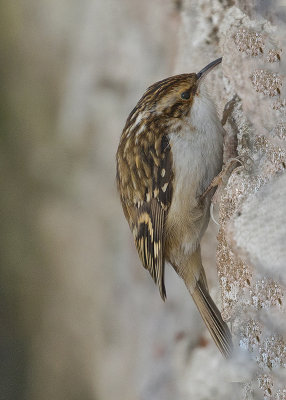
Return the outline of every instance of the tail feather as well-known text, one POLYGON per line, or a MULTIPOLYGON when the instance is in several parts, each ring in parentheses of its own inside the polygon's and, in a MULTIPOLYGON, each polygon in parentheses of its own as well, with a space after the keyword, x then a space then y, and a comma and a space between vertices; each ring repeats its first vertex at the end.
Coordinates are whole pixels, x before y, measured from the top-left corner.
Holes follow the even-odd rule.
POLYGON ((199 311, 211 335, 222 354, 227 358, 231 356, 233 347, 231 334, 227 325, 222 319, 221 314, 208 292, 208 291, 202 280, 199 280, 192 294, 192 296, 199 311))

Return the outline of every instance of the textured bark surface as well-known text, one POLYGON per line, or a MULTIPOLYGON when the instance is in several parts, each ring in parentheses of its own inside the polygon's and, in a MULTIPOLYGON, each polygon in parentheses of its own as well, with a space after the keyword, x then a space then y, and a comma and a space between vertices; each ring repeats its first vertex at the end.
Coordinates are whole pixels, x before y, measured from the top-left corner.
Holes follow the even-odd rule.
POLYGON ((9 2, 2 5, 0 20, 1 71, 3 94, 0 102, 1 150, 1 270, 1 399, 46 399, 117 400, 257 399, 286 400, 286 331, 285 314, 286 216, 286 98, 285 85, 286 15, 284 2, 266 2, 239 0, 146 0, 108 0, 60 1, 29 0, 9 2), (212 222, 203 240, 203 260, 212 292, 231 327, 237 348, 234 360, 226 364, 211 340, 184 285, 171 269, 167 268, 166 284, 168 299, 164 305, 147 272, 140 266, 131 235, 121 209, 115 185, 115 153, 126 117, 149 84, 172 74, 197 71, 218 56, 223 56, 223 64, 211 73, 207 85, 225 127, 225 160, 239 156, 239 160, 216 194, 215 213, 219 229, 212 222))

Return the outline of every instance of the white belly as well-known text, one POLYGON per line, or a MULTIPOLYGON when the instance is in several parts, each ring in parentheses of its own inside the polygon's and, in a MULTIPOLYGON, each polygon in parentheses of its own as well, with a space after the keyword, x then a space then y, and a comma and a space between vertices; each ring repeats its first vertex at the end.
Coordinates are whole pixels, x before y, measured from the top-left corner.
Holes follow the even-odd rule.
POLYGON ((207 226, 209 218, 209 208, 210 198, 207 199, 203 206, 198 206, 198 200, 200 196, 209 185, 214 177, 220 172, 222 164, 222 134, 223 130, 212 103, 208 99, 203 101, 199 98, 196 98, 191 111, 191 116, 184 126, 180 133, 170 133, 169 138, 172 151, 174 172, 174 178, 172 202, 168 214, 166 227, 167 229, 167 234, 172 236, 174 240, 170 241, 178 244, 175 252, 182 252, 186 254, 190 254, 196 249, 207 226))

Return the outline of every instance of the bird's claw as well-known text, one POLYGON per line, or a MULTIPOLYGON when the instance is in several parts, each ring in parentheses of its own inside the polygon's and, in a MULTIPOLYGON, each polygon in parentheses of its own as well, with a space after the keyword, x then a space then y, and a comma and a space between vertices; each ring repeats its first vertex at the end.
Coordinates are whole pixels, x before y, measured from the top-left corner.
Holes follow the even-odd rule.
POLYGON ((200 197, 200 202, 203 202, 209 192, 214 188, 221 185, 223 183, 225 183, 225 176, 229 174, 228 173, 231 168, 234 164, 239 163, 240 163, 242 167, 244 165, 242 159, 243 158, 239 156, 234 158, 229 159, 223 167, 221 171, 218 175, 214 177, 211 183, 208 187, 200 197))

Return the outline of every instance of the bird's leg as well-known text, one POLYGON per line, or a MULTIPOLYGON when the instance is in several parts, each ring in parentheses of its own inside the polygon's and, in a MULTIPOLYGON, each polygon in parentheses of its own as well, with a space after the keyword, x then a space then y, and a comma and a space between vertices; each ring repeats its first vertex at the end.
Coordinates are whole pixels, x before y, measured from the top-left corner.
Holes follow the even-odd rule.
POLYGON ((239 163, 242 165, 243 165, 242 161, 241 161, 240 157, 235 157, 237 158, 233 158, 229 159, 223 167, 221 172, 216 176, 214 177, 212 181, 208 187, 200 197, 200 202, 204 202, 203 201, 208 193, 214 188, 218 186, 224 181, 224 177, 226 176, 230 169, 234 164, 239 163))

